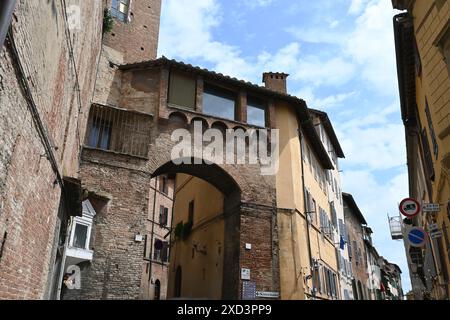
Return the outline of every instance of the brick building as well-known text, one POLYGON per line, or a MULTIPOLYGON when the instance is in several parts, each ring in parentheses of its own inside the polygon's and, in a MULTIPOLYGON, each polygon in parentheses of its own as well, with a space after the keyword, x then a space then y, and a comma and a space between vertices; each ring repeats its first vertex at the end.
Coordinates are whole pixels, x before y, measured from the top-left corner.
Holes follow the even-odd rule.
POLYGON ((154 193, 149 198, 149 208, 147 220, 146 234, 144 240, 144 245, 145 249, 144 254, 144 261, 141 284, 141 292, 140 299, 149 300, 153 299, 155 300, 166 299, 168 282, 169 260, 172 221, 173 215, 173 207, 175 192, 175 177, 172 175, 162 175, 152 179, 150 193, 154 193))
POLYGON ((2 1, 1 24, 1 35, 11 26, 10 32, 0 51, 0 242, 0 299, 38 299, 54 297, 57 276, 54 276, 62 259, 57 246, 64 242, 64 229, 69 215, 81 215, 81 190, 78 182, 79 156, 85 130, 85 123, 94 89, 95 75, 91 70, 97 65, 101 48, 103 6, 97 1, 83 1, 79 6, 83 29, 71 29, 67 19, 70 6, 75 1, 17 1, 2 1), (4 6, 16 7, 11 16, 5 16, 4 6))
POLYGON ((370 299, 367 285, 369 280, 366 256, 366 247, 364 241, 364 227, 367 223, 363 215, 357 205, 352 195, 347 193, 343 193, 345 219, 347 226, 347 245, 349 258, 352 265, 353 281, 352 280, 353 290, 353 296, 354 300, 366 300, 370 299))

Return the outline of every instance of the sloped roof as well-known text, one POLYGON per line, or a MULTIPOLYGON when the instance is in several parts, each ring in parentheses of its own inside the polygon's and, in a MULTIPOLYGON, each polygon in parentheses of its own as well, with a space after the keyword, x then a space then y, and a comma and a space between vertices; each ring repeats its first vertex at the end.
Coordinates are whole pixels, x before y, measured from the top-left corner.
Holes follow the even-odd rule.
POLYGON ((352 195, 348 193, 342 192, 343 199, 349 206, 352 210, 356 217, 361 223, 361 224, 366 225, 367 223, 362 213, 356 203, 352 195))
POLYGON ((314 113, 315 113, 319 116, 326 131, 332 143, 338 157, 341 158, 345 158, 345 156, 342 149, 336 134, 327 113, 319 110, 313 109, 310 108, 309 110, 314 113))

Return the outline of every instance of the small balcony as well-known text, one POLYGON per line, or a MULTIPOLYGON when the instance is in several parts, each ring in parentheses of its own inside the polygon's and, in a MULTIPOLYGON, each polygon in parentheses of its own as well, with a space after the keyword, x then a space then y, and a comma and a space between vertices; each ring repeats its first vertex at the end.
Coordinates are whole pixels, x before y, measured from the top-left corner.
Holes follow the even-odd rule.
POLYGON ((392 239, 395 240, 403 239, 402 226, 402 221, 400 216, 395 216, 397 217, 388 217, 389 224, 391 236, 392 239))
POLYGON ((152 115, 135 111, 108 106, 93 104, 90 110, 85 141, 85 148, 101 150, 143 158, 147 159, 150 140, 150 132, 152 115))

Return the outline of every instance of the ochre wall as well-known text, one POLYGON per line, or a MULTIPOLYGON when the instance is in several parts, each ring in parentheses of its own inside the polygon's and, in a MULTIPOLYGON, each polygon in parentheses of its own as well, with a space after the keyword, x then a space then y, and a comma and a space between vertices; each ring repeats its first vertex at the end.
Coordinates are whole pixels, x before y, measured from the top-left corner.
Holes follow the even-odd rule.
POLYGON ((212 185, 201 179, 183 174, 177 174, 176 181, 176 190, 174 206, 173 228, 181 221, 185 224, 188 220, 189 202, 194 200, 194 221, 191 233, 186 241, 179 239, 172 239, 173 243, 171 250, 168 297, 174 297, 175 275, 178 265, 182 267, 182 274, 181 297, 192 298, 201 298, 220 299, 222 295, 223 257, 224 235, 223 207, 224 195, 212 185), (198 251, 206 250, 204 253, 198 251))

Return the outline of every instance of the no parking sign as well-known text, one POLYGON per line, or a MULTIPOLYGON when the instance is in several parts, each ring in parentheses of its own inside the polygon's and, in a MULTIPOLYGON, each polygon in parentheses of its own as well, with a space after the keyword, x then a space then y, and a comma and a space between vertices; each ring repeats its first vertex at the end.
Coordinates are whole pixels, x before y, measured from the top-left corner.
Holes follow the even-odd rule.
POLYGON ((426 240, 428 236, 425 230, 419 227, 412 227, 408 233, 408 240, 410 245, 416 247, 421 247, 425 245, 426 240))

